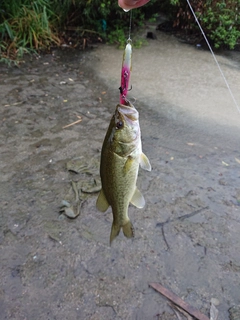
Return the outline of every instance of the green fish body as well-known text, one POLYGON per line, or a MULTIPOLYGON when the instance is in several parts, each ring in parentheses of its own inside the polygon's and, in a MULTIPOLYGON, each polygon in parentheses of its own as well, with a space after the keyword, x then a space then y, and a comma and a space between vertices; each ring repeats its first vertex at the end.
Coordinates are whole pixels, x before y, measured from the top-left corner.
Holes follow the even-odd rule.
POLYGON ((151 166, 147 157, 142 152, 141 136, 139 122, 139 113, 129 101, 126 105, 118 104, 115 113, 112 118, 104 140, 101 155, 100 173, 102 184, 102 188, 98 197, 96 205, 99 211, 105 212, 111 205, 113 214, 113 220, 110 238, 110 244, 118 235, 122 227, 124 235, 128 238, 134 237, 134 228, 128 216, 128 207, 130 202, 138 208, 143 208, 145 204, 145 200, 140 192, 136 187, 139 165, 144 169, 150 171, 151 166))

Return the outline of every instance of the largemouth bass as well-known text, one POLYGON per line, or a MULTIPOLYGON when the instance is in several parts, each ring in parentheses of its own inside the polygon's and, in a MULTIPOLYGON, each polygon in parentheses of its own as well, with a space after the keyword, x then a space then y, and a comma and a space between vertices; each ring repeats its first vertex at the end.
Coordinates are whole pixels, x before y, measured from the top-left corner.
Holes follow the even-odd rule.
POLYGON ((146 170, 151 171, 151 166, 149 160, 142 152, 141 136, 139 122, 139 116, 138 112, 130 102, 126 101, 126 105, 121 104, 117 104, 115 113, 112 118, 104 140, 101 155, 100 173, 102 184, 102 188, 98 197, 96 205, 99 211, 105 212, 111 205, 113 216, 113 220, 110 238, 110 244, 118 235, 122 227, 124 235, 128 238, 134 237, 134 228, 128 216, 128 207, 130 202, 138 208, 143 208, 145 204, 144 198, 136 186, 137 177, 138 175, 139 165, 146 170))

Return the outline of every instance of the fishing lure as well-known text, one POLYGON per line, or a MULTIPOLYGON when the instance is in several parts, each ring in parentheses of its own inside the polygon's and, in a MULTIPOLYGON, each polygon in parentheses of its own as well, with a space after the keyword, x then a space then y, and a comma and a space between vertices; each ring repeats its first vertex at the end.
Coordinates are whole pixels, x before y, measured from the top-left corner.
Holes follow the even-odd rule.
POLYGON ((127 43, 123 56, 122 66, 121 75, 121 85, 119 89, 120 91, 120 104, 124 104, 125 106, 127 99, 126 101, 127 94, 129 89, 128 89, 130 77, 130 75, 132 68, 131 64, 132 54, 132 48, 131 41, 130 37, 127 41, 127 43))

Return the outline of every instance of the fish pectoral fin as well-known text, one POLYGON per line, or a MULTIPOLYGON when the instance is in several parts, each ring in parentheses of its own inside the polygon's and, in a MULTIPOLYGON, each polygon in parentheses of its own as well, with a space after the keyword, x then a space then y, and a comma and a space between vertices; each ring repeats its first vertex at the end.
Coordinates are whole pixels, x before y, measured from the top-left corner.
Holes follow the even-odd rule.
POLYGON ((143 208, 145 205, 145 200, 141 192, 136 188, 134 193, 130 202, 135 206, 138 208, 143 208))
POLYGON ((149 171, 151 171, 151 165, 148 158, 147 157, 143 152, 140 156, 140 165, 142 169, 149 171))
POLYGON ((108 209, 109 205, 109 204, 103 191, 103 189, 101 189, 101 190, 96 203, 96 206, 99 211, 104 212, 108 209))
POLYGON ((132 166, 134 160, 130 155, 127 159, 127 161, 125 163, 123 171, 124 171, 124 175, 126 175, 130 170, 132 166))

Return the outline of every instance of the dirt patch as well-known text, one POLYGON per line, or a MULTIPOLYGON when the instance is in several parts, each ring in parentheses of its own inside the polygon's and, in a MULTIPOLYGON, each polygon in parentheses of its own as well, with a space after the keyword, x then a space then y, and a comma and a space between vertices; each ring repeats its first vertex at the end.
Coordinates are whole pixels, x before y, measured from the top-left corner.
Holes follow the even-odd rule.
POLYGON ((98 171, 101 146, 112 112, 118 102, 118 88, 114 94, 104 82, 100 82, 93 70, 85 66, 85 61, 90 58, 89 52, 57 51, 36 60, 28 61, 19 68, 0 68, 1 126, 0 130, 1 138, 1 230, 0 234, 1 262, 0 278, 1 284, 0 299, 1 319, 125 319, 177 319, 176 314, 168 305, 165 299, 148 286, 148 282, 160 282, 208 316, 211 298, 219 299, 220 320, 227 320, 228 308, 237 303, 239 294, 239 216, 239 164, 235 159, 239 159, 239 151, 224 143, 217 145, 203 142, 208 133, 200 135, 197 128, 194 135, 191 126, 183 130, 180 121, 171 122, 167 117, 142 105, 138 107, 142 116, 143 147, 151 162, 153 169, 152 173, 140 172, 138 184, 146 199, 147 205, 143 211, 130 207, 129 213, 136 230, 136 238, 130 242, 121 234, 110 248, 109 237, 112 218, 110 210, 103 214, 97 211, 95 205, 98 190, 87 192, 85 183, 99 178, 98 171), (82 199, 79 217, 70 220, 60 210, 63 201, 74 201, 72 181, 78 184, 82 199), (71 162, 77 163, 80 171, 72 170, 71 162), (81 118, 77 124, 63 128, 81 118))

